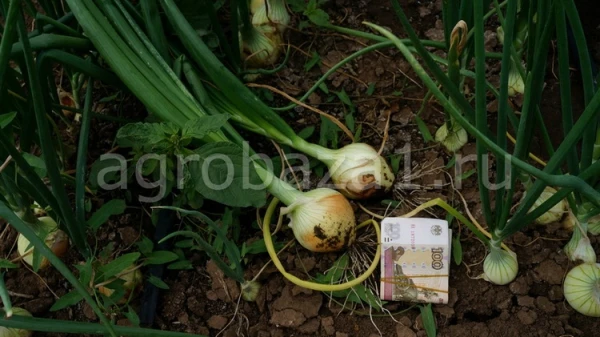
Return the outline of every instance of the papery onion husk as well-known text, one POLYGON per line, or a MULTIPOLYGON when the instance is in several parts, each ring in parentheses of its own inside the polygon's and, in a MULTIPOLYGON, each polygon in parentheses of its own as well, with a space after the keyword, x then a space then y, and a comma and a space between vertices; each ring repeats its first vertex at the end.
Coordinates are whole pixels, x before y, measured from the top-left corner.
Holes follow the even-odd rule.
POLYGON ((451 152, 455 152, 461 149, 468 141, 468 132, 459 124, 453 121, 451 131, 448 127, 448 123, 444 123, 435 133, 435 140, 443 145, 447 150, 451 152))

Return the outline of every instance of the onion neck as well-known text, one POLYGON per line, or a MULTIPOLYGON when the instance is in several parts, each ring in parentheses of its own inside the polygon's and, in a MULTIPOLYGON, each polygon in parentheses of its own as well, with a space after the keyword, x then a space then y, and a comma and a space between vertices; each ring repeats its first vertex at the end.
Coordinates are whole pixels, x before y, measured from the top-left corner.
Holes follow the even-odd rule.
POLYGON ((333 165, 336 161, 336 150, 332 150, 317 144, 311 143, 299 137, 296 137, 292 139, 291 138, 292 146, 298 150, 324 163, 328 166, 333 165))
POLYGON ((268 191, 273 195, 280 200, 287 206, 291 205, 295 201, 299 198, 304 194, 293 187, 293 186, 285 182, 277 177, 271 172, 266 169, 256 162, 254 162, 255 169, 257 173, 263 182, 266 186, 268 191))

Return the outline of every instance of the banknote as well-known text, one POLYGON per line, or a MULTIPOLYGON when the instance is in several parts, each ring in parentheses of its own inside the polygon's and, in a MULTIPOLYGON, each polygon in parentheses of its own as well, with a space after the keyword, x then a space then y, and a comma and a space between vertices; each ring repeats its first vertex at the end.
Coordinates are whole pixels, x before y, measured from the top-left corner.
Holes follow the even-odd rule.
POLYGON ((451 234, 447 221, 443 220, 423 218, 385 218, 381 224, 382 235, 381 242, 382 246, 381 265, 381 276, 380 299, 390 301, 401 301, 439 303, 447 303, 448 299, 451 234))

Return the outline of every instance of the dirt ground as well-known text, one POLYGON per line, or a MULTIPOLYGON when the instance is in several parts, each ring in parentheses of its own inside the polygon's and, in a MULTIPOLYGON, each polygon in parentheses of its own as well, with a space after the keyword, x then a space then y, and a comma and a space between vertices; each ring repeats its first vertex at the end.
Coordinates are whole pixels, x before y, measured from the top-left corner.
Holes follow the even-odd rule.
MULTIPOLYGON (((204 255, 196 253, 191 258, 195 269, 180 271, 168 271, 164 279, 171 289, 161 293, 155 328, 217 336, 281 337, 286 336, 396 336, 401 337, 426 336, 417 307, 403 302, 386 304, 387 313, 372 311, 367 308, 344 309, 337 298, 291 285, 270 265, 258 279, 263 285, 255 302, 238 301, 239 287, 222 274, 204 255)), ((507 242, 519 256, 519 274, 514 282, 506 286, 495 286, 475 277, 481 273, 485 247, 465 229, 454 223, 454 233, 460 233, 464 256, 462 265, 452 264, 450 279, 450 304, 433 306, 439 337, 517 337, 600 336, 600 321, 574 312, 564 300, 561 283, 571 265, 561 249, 571 236, 559 223, 543 227, 531 227, 515 235, 507 242)), ((396 190, 383 198, 403 201, 401 208, 387 215, 398 215, 427 200, 440 197, 462 209, 460 201, 450 185, 449 177, 455 177, 453 169, 444 168, 451 156, 436 144, 424 142, 414 118, 422 103, 424 90, 398 51, 389 49, 363 56, 344 67, 327 81, 328 88, 338 91, 344 90, 356 106, 356 124, 363 127, 361 140, 377 148, 381 145, 387 114, 391 112, 389 135, 384 147, 383 155, 400 154, 406 144, 411 144, 410 167, 424 172, 410 182, 419 188, 396 190), (373 95, 366 95, 368 83, 376 83, 373 95), (442 186, 431 187, 435 180, 442 180, 442 186)), ((260 80, 294 95, 303 94, 332 65, 362 47, 367 42, 335 33, 309 28, 301 31, 289 30, 289 41, 298 48, 293 50, 287 67, 273 77, 260 80), (306 73, 304 67, 313 49, 321 56, 321 64, 306 73)), ((42 271, 39 276, 24 267, 7 273, 7 288, 23 295, 14 299, 14 305, 21 306, 36 316, 82 321, 98 321, 87 305, 81 304, 52 313, 48 311, 56 298, 70 291, 70 285, 53 269, 42 271)), ((398 35, 404 36, 389 2, 384 0, 332 0, 326 9, 336 24, 363 30, 361 22, 367 20, 389 28, 398 35)), ((95 239, 99 247, 113 241, 117 249, 126 252, 142 233, 151 237, 152 226, 142 209, 131 209, 126 215, 108 223, 95 239)), ((408 0, 403 2, 414 26, 423 37, 442 40, 440 2, 408 0)), ((333 254, 313 254, 295 245, 280 256, 288 271, 301 277, 326 271, 339 255, 333 254)), ((91 157, 110 149, 117 128, 109 123, 95 120, 91 157)), ((475 218, 481 218, 476 176, 472 175, 463 181, 461 190, 475 218)), ((303 109, 295 109, 292 114, 283 115, 297 130, 320 123, 319 116, 303 109)), ((344 107, 337 99, 329 103, 324 92, 318 91, 307 100, 312 104, 338 117, 343 117, 344 107)), ((443 113, 435 104, 428 104, 420 116, 432 133, 443 123, 443 113)), ((547 92, 547 114, 559 118, 556 88, 549 73, 547 92)), ((246 279, 252 278, 269 259, 266 254, 252 255, 246 266, 246 279)), ((10 229, 0 246, 0 251, 6 255, 12 249, 4 242, 14 242, 16 232, 10 229)), ((378 199, 363 205, 375 213, 384 214, 386 209, 378 199)), ((499 50, 492 26, 486 36, 488 50, 499 50)), ((476 153, 471 142, 460 151, 464 155, 476 153)), ((489 63, 489 74, 499 73, 499 65, 489 63)), ((434 210, 428 216, 445 217, 444 211, 434 210)), ((248 243, 261 236, 257 231, 248 235, 248 243)), ((65 260, 72 265, 78 262, 74 253, 65 260)), ((360 220, 369 218, 356 205, 360 220)), ((136 115, 142 113, 143 107, 133 103, 136 115)), ((467 163, 463 172, 474 169, 474 163, 467 163)), ((598 239, 593 237, 592 244, 600 252, 598 239)), ((397 183, 406 183, 408 179, 400 174, 397 183)), ((116 317, 119 324, 129 324, 123 317, 116 317)), ((279 239, 293 238, 288 230, 279 239)), ((254 214, 250 209, 244 218, 253 219, 254 214)), ((60 336, 40 333, 35 336, 60 336)), ((286 103, 275 98, 274 104, 286 103)))

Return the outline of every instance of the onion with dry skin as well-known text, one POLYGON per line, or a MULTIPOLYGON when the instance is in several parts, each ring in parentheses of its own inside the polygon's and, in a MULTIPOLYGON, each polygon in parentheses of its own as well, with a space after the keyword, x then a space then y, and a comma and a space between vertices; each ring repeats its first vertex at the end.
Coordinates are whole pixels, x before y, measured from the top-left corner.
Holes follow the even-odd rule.
MULTIPOLYGON (((69 249, 69 239, 66 233, 58 228, 58 226, 54 220, 50 217, 41 217, 37 219, 39 226, 35 229, 40 235, 45 237, 44 240, 46 244, 56 256, 63 257, 69 249)), ((18 252, 24 262, 33 267, 33 258, 34 248, 30 246, 30 241, 19 233, 17 245, 18 252)), ((43 256, 39 268, 47 268, 51 263, 43 256)))

